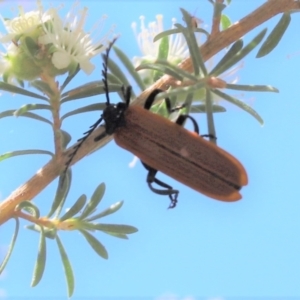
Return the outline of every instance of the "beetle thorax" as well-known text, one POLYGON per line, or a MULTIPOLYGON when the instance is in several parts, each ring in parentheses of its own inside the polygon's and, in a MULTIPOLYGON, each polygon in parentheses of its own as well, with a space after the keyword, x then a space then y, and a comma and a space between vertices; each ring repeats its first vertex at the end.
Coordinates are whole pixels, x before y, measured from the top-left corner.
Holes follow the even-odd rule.
POLYGON ((117 104, 111 104, 107 106, 103 112, 102 116, 104 121, 105 121, 106 133, 109 134, 113 134, 117 128, 124 126, 125 126, 125 117, 124 113, 127 109, 127 105, 121 102, 117 104))

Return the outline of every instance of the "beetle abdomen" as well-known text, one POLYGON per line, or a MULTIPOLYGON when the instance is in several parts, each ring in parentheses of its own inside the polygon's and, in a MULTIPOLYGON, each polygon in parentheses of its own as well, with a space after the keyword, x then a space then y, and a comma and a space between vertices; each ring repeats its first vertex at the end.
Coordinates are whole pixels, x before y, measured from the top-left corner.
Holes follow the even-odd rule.
POLYGON ((227 201, 235 201, 241 199, 240 188, 248 183, 247 174, 241 163, 233 156, 217 146, 207 141, 201 137, 162 117, 137 106, 130 106, 125 113, 126 125, 117 129, 114 135, 115 140, 118 145, 134 154, 138 157, 145 163, 153 168, 158 170, 201 193, 218 200, 227 201))

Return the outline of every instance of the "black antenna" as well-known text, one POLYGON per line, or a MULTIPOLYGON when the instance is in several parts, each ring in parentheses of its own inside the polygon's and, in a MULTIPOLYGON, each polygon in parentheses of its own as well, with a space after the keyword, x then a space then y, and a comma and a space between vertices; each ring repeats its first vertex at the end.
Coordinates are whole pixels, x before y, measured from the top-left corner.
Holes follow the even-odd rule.
POLYGON ((108 64, 109 54, 111 49, 113 45, 116 40, 116 37, 109 45, 109 46, 106 51, 106 54, 104 55, 102 55, 103 60, 102 67, 103 65, 102 74, 102 79, 104 86, 103 88, 105 92, 107 102, 106 103, 107 107, 110 103, 109 93, 108 86, 108 81, 107 77, 108 69, 108 64))
MULTIPOLYGON (((103 120, 103 115, 101 115, 101 117, 92 125, 88 131, 84 132, 85 137, 79 138, 77 142, 79 143, 74 146, 74 151, 69 155, 69 159, 66 163, 66 166, 63 175, 64 177, 73 159, 77 153, 79 149, 85 141, 87 139, 103 120)), ((106 101, 106 106, 109 106, 110 104, 107 75, 109 54, 111 49, 117 38, 115 38, 109 45, 104 55, 102 55, 103 61, 102 79, 104 86, 103 88, 105 92, 107 103, 106 101)), ((103 138, 106 134, 104 132, 103 138)))

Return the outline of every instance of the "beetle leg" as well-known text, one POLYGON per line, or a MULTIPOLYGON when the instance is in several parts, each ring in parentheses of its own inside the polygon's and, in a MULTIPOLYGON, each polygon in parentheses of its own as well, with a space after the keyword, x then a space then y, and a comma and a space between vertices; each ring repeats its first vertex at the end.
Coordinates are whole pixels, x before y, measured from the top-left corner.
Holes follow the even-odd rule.
MULTIPOLYGON (((195 131, 198 135, 199 133, 199 127, 195 119, 189 115, 180 115, 176 121, 177 124, 183 126, 183 124, 186 120, 188 118, 191 120, 194 126, 194 133, 195 131)), ((201 135, 201 137, 205 137, 215 139, 215 140, 217 139, 214 135, 210 134, 203 134, 205 135, 201 135)))
POLYGON ((177 124, 181 126, 183 126, 183 125, 186 120, 186 119, 190 119, 192 121, 194 128, 194 132, 196 132, 199 136, 199 127, 195 119, 189 115, 183 114, 185 115, 181 115, 177 118, 176 123, 177 124))
POLYGON ((163 90, 158 89, 154 89, 149 95, 145 102, 144 107, 147 110, 149 110, 154 102, 155 98, 159 93, 163 92, 163 90))
POLYGON ((146 164, 142 162, 144 166, 148 171, 147 179, 146 180, 151 191, 157 194, 162 195, 168 195, 171 201, 169 208, 175 208, 177 203, 177 200, 179 192, 178 190, 174 190, 172 187, 156 178, 156 174, 158 171, 152 168, 146 164), (152 183, 154 183, 166 189, 158 189, 153 187, 152 183))
MULTIPOLYGON (((194 128, 194 132, 196 132, 199 136, 199 128, 198 124, 195 119, 191 116, 186 114, 182 114, 177 118, 176 123, 181 126, 183 126, 183 125, 187 118, 188 118, 192 121, 194 128)), ((185 104, 183 104, 174 108, 171 108, 171 103, 169 98, 166 98, 165 101, 168 112, 171 113, 181 109, 185 107, 185 104)), ((201 137, 206 137, 211 138, 216 140, 217 139, 214 135, 210 134, 203 134, 205 135, 201 135, 201 137)))
POLYGON ((166 108, 169 114, 170 114, 183 108, 186 106, 185 103, 181 105, 177 106, 173 108, 171 106, 171 102, 169 98, 165 98, 165 100, 166 108))
MULTIPOLYGON (((196 132, 199 136, 199 127, 195 119, 189 115, 187 114, 182 114, 181 116, 180 114, 176 121, 177 124, 181 126, 183 126, 184 122, 187 120, 185 119, 189 119, 192 121, 194 128, 194 132, 196 132)), ((185 107, 186 106, 185 103, 181 105, 174 108, 171 108, 171 103, 169 98, 167 98, 165 99, 166 107, 169 113, 171 113, 181 109, 185 107)))
POLYGON ((126 89, 123 85, 121 88, 121 89, 126 105, 128 106, 130 105, 130 101, 131 97, 132 88, 131 86, 127 86, 126 89))

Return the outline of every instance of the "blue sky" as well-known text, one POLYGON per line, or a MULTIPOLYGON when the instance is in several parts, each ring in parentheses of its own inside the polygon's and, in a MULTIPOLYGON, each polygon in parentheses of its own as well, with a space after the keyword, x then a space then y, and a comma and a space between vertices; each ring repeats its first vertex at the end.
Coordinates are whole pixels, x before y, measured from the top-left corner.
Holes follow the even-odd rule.
MULTIPOLYGON (((117 147, 113 142, 76 164, 73 169, 73 181, 67 204, 71 205, 81 194, 91 195, 100 182, 106 182, 106 192, 100 210, 120 200, 126 201, 119 212, 102 220, 108 223, 127 224, 136 226, 140 230, 126 241, 98 233, 97 237, 105 246, 109 253, 109 260, 104 260, 97 256, 78 232, 62 232, 60 236, 71 260, 76 278, 75 299, 123 299, 164 299, 181 300, 204 299, 208 300, 247 299, 289 298, 300 299, 300 220, 299 157, 300 135, 298 68, 300 43, 298 38, 299 18, 295 13, 289 28, 281 43, 270 55, 260 59, 255 58, 256 50, 245 58, 243 67, 239 72, 240 84, 269 84, 279 89, 280 93, 232 93, 252 106, 263 118, 266 123, 262 126, 248 114, 226 103, 222 103, 227 109, 227 113, 215 114, 215 122, 219 146, 235 156, 242 162, 248 173, 249 184, 242 189, 243 200, 233 203, 224 203, 210 199, 161 174, 160 178, 180 190, 179 203, 176 209, 168 210, 168 200, 151 192, 145 183, 146 173, 140 162, 133 168, 129 168, 133 155, 117 147)), ((90 9, 86 29, 91 28, 103 14, 107 14, 106 29, 116 23, 116 32, 121 34, 117 44, 129 57, 141 55, 130 25, 133 21, 138 22, 140 15, 145 15, 146 23, 154 21, 156 14, 163 14, 165 29, 169 28, 173 17, 181 21, 179 7, 183 7, 210 25, 211 7, 207 1, 167 1, 81 1, 90 9)), ((7 299, 42 299, 48 297, 52 299, 65 299, 66 293, 63 271, 55 242, 48 241, 47 264, 43 279, 37 287, 29 288, 37 251, 38 235, 22 228, 13 254, 4 274, 0 279, 0 289, 7 299)), ((37 126, 37 122, 26 118, 5 118, 0 120, 0 154, 14 150, 39 148, 53 150, 53 139, 51 129, 46 125, 37 126)), ((49 160, 47 156, 15 157, 0 163, 0 200, 5 199, 13 190, 26 181, 49 160)), ((100 113, 91 113, 67 119, 62 128, 71 132, 75 142, 97 119, 100 113)), ((235 23, 265 1, 234 1, 225 12, 235 23)), ((43 213, 47 213, 54 197, 57 184, 56 180, 33 200, 43 213)), ((31 103, 31 99, 3 92, 1 96, 1 111, 17 108, 26 103, 31 103)), ((101 60, 97 56, 93 61, 97 68, 89 77, 82 73, 72 82, 72 87, 94 80, 99 80, 101 75, 101 60)), ((9 222, 0 228, 0 260, 3 256, 13 231, 13 222, 9 222)), ((103 98, 96 97, 88 100, 79 100, 63 108, 64 112, 90 103, 103 102, 103 98)), ((247 42, 265 27, 273 28, 279 16, 244 37, 247 42)), ((21 1, 12 1, 2 5, 1 14, 11 16, 11 7, 16 7, 21 1)), ((202 133, 206 132, 205 115, 196 115, 202 133)), ((72 1, 65 1, 64 13, 72 6, 72 1)), ((22 1, 27 8, 34 7, 33 1, 22 1)), ((59 5, 59 0, 52 5, 59 5)))

